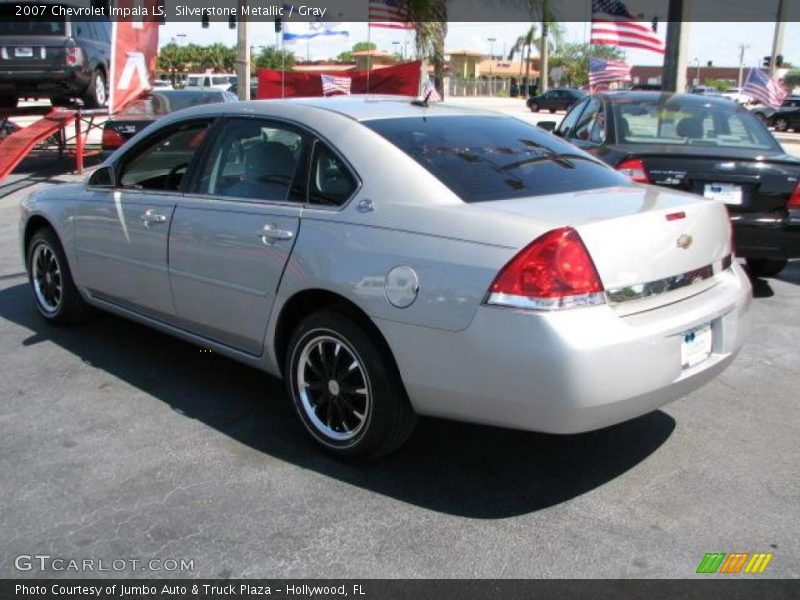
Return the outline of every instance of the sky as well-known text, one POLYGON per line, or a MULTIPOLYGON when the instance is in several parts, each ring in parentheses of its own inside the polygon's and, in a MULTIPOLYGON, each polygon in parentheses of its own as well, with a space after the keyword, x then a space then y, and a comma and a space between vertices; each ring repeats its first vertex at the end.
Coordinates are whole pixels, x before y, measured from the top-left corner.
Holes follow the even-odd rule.
MULTIPOLYGON (((703 65, 712 60, 715 66, 739 66, 739 44, 745 44, 745 66, 759 65, 763 57, 770 54, 775 24, 769 22, 723 23, 695 22, 690 24, 689 64, 693 65, 696 58, 703 65)), ((446 43, 446 50, 466 48, 488 54, 492 48, 495 55, 500 55, 504 48, 507 52, 519 36, 526 33, 529 23, 450 22, 446 43), (490 43, 488 38, 495 38, 496 42, 490 43)), ((236 43, 236 31, 229 29, 227 22, 212 22, 208 29, 202 29, 200 23, 170 22, 160 28, 160 45, 174 41, 178 43, 200 42, 210 44, 217 42, 232 45, 236 43)), ((333 57, 351 47, 354 43, 367 40, 367 23, 342 23, 340 28, 348 31, 350 35, 314 39, 307 43, 286 44, 300 60, 308 55, 312 60, 333 57)), ((399 52, 405 42, 409 53, 413 51, 413 33, 403 31, 372 28, 371 39, 382 50, 399 52)), ((789 22, 786 26, 783 53, 786 60, 800 65, 800 22, 789 22)), ((251 45, 255 46, 276 44, 273 22, 252 22, 250 26, 251 45)), ((567 42, 588 42, 589 25, 582 22, 564 22, 567 42)), ((628 62, 641 65, 660 65, 663 59, 650 51, 627 51, 628 62)), ((659 24, 659 35, 663 38, 666 32, 666 23, 659 24)))

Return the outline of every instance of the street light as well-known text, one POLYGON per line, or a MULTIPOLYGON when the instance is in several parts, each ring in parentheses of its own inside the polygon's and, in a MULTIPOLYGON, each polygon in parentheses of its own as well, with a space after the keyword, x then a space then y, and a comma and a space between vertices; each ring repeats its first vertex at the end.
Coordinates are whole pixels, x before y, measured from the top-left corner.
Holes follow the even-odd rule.
POLYGON ((399 54, 399 48, 400 42, 398 41, 391 41, 392 44, 395 48, 394 54, 399 54))
POLYGON ((493 37, 487 38, 487 40, 490 44, 490 57, 489 74, 490 78, 489 82, 490 84, 489 86, 490 96, 493 96, 494 91, 493 88, 493 46, 497 40, 493 37))
POLYGON ((697 86, 700 86, 701 82, 700 77, 700 62, 699 58, 695 58, 694 60, 696 67, 696 74, 697 86))
MULTIPOLYGON (((184 33, 180 33, 175 36, 181 40, 182 43, 184 41, 187 36, 188 35, 184 33)), ((179 45, 181 45, 180 42, 179 45)))

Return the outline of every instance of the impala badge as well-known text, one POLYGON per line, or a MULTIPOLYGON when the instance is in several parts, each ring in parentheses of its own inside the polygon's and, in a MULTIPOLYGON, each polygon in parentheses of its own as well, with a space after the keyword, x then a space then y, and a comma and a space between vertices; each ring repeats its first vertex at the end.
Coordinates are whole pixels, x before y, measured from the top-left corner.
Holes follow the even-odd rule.
POLYGON ((677 246, 682 249, 688 249, 691 245, 693 243, 693 239, 691 235, 683 234, 677 238, 677 246))
POLYGON ((734 162, 726 162, 722 163, 719 163, 715 165, 718 170, 725 171, 731 171, 735 169, 736 167, 736 163, 734 162))

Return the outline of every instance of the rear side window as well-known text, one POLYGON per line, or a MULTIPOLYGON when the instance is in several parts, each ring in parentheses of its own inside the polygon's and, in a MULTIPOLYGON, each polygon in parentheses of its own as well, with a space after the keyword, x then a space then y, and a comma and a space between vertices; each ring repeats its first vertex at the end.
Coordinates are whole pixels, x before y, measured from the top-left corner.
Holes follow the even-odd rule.
POLYGON ((362 123, 382 136, 405 152, 445 184, 466 203, 574 192, 630 184, 628 179, 570 144, 532 125, 511 117, 477 116, 423 116, 366 121, 362 123))
POLYGON ((312 161, 311 174, 309 181, 309 203, 318 205, 339 206, 345 203, 355 191, 358 185, 357 181, 340 159, 335 156, 323 143, 319 142, 315 146, 314 156, 312 161))

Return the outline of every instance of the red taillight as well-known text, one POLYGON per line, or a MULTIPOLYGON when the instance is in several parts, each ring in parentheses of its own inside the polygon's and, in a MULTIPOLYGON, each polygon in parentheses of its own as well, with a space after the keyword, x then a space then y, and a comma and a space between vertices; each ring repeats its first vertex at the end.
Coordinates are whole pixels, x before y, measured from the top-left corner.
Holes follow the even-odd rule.
POLYGON ((800 182, 795 187, 793 192, 787 204, 787 208, 800 210, 800 182))
POLYGON ((67 47, 66 50, 66 64, 70 66, 75 66, 79 65, 83 63, 83 54, 81 48, 77 47, 67 47))
POLYGON ((102 148, 105 150, 116 149, 123 145, 126 141, 120 133, 113 129, 104 127, 102 135, 102 148))
POLYGON ((549 310, 605 303, 604 288, 593 262, 578 233, 572 228, 566 227, 551 231, 538 238, 517 254, 499 273, 490 287, 487 304, 543 310, 549 310))
POLYGON ((649 174, 642 160, 638 158, 628 158, 619 163, 615 169, 623 174, 633 181, 641 183, 650 183, 649 174))

